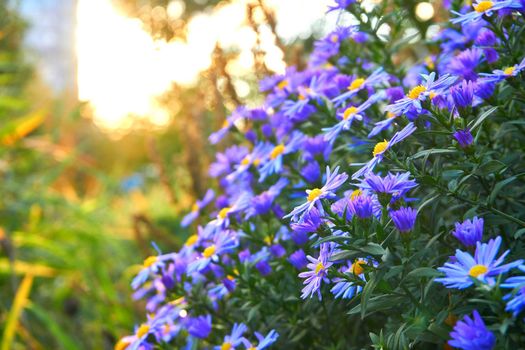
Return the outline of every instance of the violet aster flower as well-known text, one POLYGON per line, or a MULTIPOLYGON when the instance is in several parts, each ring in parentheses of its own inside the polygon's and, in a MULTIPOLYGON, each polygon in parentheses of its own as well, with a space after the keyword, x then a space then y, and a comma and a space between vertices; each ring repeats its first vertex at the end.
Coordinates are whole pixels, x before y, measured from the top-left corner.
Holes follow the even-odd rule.
POLYGON ((433 72, 428 75, 422 74, 424 81, 422 84, 417 86, 410 90, 406 97, 397 101, 393 104, 387 106, 387 110, 397 115, 405 114, 413 109, 419 113, 423 110, 421 103, 428 99, 432 100, 436 96, 444 93, 453 85, 457 78, 448 74, 442 75, 439 79, 435 80, 436 74, 437 73, 433 72))
POLYGON ((457 130, 453 135, 456 140, 461 148, 466 148, 470 146, 473 142, 473 137, 469 129, 467 128, 468 129, 461 130, 457 130))
POLYGON ((356 0, 334 0, 335 4, 335 5, 328 6, 329 10, 328 9, 327 13, 333 11, 339 10, 343 10, 345 9, 352 4, 356 2, 356 0))
POLYGON ((288 260, 297 270, 301 270, 307 265, 308 261, 304 252, 301 248, 291 254, 288 259, 288 260))
POLYGON ((322 130, 324 133, 324 139, 329 142, 333 143, 341 131, 345 130, 349 130, 354 120, 362 121, 364 116, 363 112, 373 104, 379 99, 378 94, 372 96, 359 106, 348 106, 344 108, 339 109, 336 115, 340 122, 333 126, 328 128, 323 128, 322 130))
MULTIPOLYGON (((354 282, 344 278, 337 277, 333 279, 334 285, 331 289, 331 291, 335 298, 350 299, 361 292, 363 287, 360 285, 354 282)), ((352 263, 350 262, 339 271, 346 274, 352 274, 357 278, 362 280, 366 282, 366 277, 364 273, 365 272, 364 267, 370 264, 377 266, 377 263, 365 258, 366 259, 357 259, 352 263)))
POLYGON ((321 296, 320 289, 322 281, 328 282, 327 273, 327 269, 333 265, 333 263, 329 261, 332 251, 329 243, 323 243, 320 247, 319 258, 314 258, 308 254, 307 259, 311 262, 306 266, 310 271, 303 272, 298 275, 301 278, 305 278, 304 285, 307 285, 302 290, 301 298, 305 299, 313 296, 316 292, 320 301, 322 297, 321 296))
POLYGON ((227 350, 234 349, 242 343, 243 335, 246 331, 247 327, 244 323, 237 324, 236 322, 233 326, 231 334, 224 337, 224 342, 219 346, 215 346, 213 350, 227 350))
POLYGON ((219 130, 211 134, 208 139, 211 144, 215 144, 219 142, 229 131, 232 126, 234 126, 237 121, 244 117, 243 113, 246 111, 246 107, 238 107, 230 116, 226 118, 223 124, 219 130))
POLYGON ((270 211, 272 205, 274 201, 280 194, 283 189, 288 185, 289 181, 285 178, 281 178, 273 185, 267 190, 258 195, 251 198, 251 204, 246 210, 246 219, 247 219, 256 215, 260 215, 265 214, 270 211))
POLYGON ((376 144, 373 151, 373 158, 360 169, 352 175, 352 179, 356 179, 367 174, 373 170, 375 166, 381 162, 383 158, 384 153, 388 150, 394 145, 400 142, 410 136, 417 128, 413 123, 409 123, 406 127, 394 134, 390 141, 385 140, 376 144))
POLYGON ((370 190, 375 192, 380 197, 385 195, 399 197, 403 195, 410 190, 418 186, 415 180, 409 178, 412 176, 409 172, 393 174, 389 172, 386 176, 382 177, 371 172, 369 172, 358 186, 363 190, 370 190))
POLYGON ((347 88, 348 91, 340 95, 332 100, 336 106, 338 106, 355 95, 361 90, 369 87, 373 87, 388 81, 389 75, 382 70, 384 69, 380 67, 373 72, 369 77, 363 78, 356 77, 350 84, 347 88))
POLYGON ((301 221, 304 215, 310 211, 321 199, 328 198, 333 198, 337 195, 333 192, 337 189, 348 179, 348 175, 344 173, 339 174, 339 167, 336 167, 332 172, 327 165, 326 172, 326 176, 325 185, 320 188, 315 188, 311 190, 307 190, 307 201, 304 203, 294 208, 293 211, 286 215, 284 218, 291 217, 293 221, 301 221))
MULTIPOLYGON (((514 289, 515 291, 505 295, 502 299, 507 300, 506 311, 511 312, 515 318, 519 314, 525 310, 525 276, 515 276, 507 279, 500 286, 501 288, 510 289, 514 289)), ((519 266, 518 268, 523 272, 525 272, 525 266, 519 266)))
POLYGON ((476 2, 472 4, 474 11, 463 14, 459 13, 455 11, 450 11, 459 17, 452 18, 451 21, 454 24, 462 24, 474 21, 481 19, 484 15, 488 16, 492 16, 495 11, 506 9, 517 9, 521 8, 521 4, 519 0, 495 0, 491 1, 483 0, 476 0, 476 2))
POLYGON ((474 82, 470 81, 463 80, 461 83, 454 86, 450 90, 452 98, 456 107, 461 108, 471 107, 473 102, 474 92, 474 82))
POLYGON ((390 216, 393 221, 395 226, 402 234, 410 232, 414 227, 417 217, 417 210, 409 207, 402 207, 397 210, 390 211, 390 216))
POLYGON ((363 219, 370 218, 374 213, 374 205, 372 197, 365 194, 359 194, 352 198, 348 202, 348 210, 353 216, 357 216, 358 218, 363 219))
POLYGON ((314 160, 309 162, 308 161, 307 165, 302 168, 300 172, 307 182, 311 183, 317 181, 317 180, 321 175, 321 170, 319 165, 317 161, 314 160))
POLYGON ((478 65, 483 61, 483 51, 478 48, 471 48, 463 51, 453 58, 450 61, 446 68, 446 72, 455 75, 462 77, 466 80, 471 81, 477 79, 477 74, 475 70, 478 65))
POLYGON ((189 225, 197 218, 200 213, 200 209, 201 210, 209 204, 213 199, 215 195, 214 191, 212 189, 208 189, 202 200, 197 200, 195 204, 194 204, 190 213, 183 217, 181 221, 181 227, 185 227, 189 225))
POLYGON ((300 222, 291 223, 292 234, 292 238, 296 244, 301 245, 305 244, 308 240, 308 234, 316 232, 318 228, 322 225, 323 221, 320 214, 319 210, 314 206, 309 212, 305 214, 300 222))
POLYGON ((212 327, 212 319, 211 315, 201 316, 188 318, 186 327, 189 334, 195 337, 202 339, 207 338, 211 331, 212 327))
POLYGON ((239 244, 237 234, 235 231, 229 230, 226 230, 217 232, 214 238, 213 243, 207 246, 203 251, 201 256, 194 261, 188 265, 188 274, 192 274, 194 272, 199 272, 203 270, 214 260, 216 261, 220 255, 228 253, 233 251, 239 244))
POLYGON ((452 231, 452 235, 460 241, 463 245, 468 246, 474 246, 478 242, 482 241, 483 231, 483 226, 484 222, 483 218, 474 217, 471 221, 468 219, 461 223, 455 223, 455 230, 452 231))
POLYGON ((450 333, 451 339, 448 344, 456 348, 464 350, 490 350, 494 348, 496 341, 494 334, 488 330, 477 310, 473 310, 473 317, 465 316, 462 320, 457 322, 452 332, 450 333))
POLYGON ((242 339, 244 345, 247 350, 264 350, 277 341, 279 334, 274 330, 272 330, 265 336, 257 332, 254 332, 255 335, 258 341, 258 345, 255 345, 245 338, 242 339))
POLYGON ((150 256, 144 260, 143 267, 137 275, 133 280, 131 284, 132 288, 136 289, 142 285, 151 276, 157 274, 163 270, 169 262, 173 263, 177 258, 177 253, 169 253, 165 254, 156 256, 150 256))
POLYGON ((287 141, 281 140, 281 142, 272 149, 268 154, 268 158, 259 170, 260 174, 259 182, 265 181, 265 178, 275 173, 279 173, 282 168, 283 156, 291 153, 295 153, 299 148, 303 142, 304 136, 301 132, 294 132, 288 139, 287 141))
POLYGON ((485 81, 490 82, 497 83, 502 81, 510 77, 514 77, 521 73, 525 68, 525 57, 520 63, 503 69, 504 70, 495 70, 491 73, 480 73, 480 76, 483 76, 485 81))
POLYGON ((474 257, 469 254, 458 249, 455 254, 456 262, 446 262, 443 267, 437 269, 445 274, 445 277, 435 279, 435 281, 443 284, 448 288, 464 289, 469 287, 474 283, 473 278, 479 281, 491 285, 495 284, 495 277, 512 269, 522 264, 523 260, 519 260, 506 264, 502 265, 503 261, 510 251, 505 251, 500 257, 496 259, 496 255, 500 247, 502 239, 498 236, 496 239, 492 239, 487 243, 476 242, 476 249, 474 257))

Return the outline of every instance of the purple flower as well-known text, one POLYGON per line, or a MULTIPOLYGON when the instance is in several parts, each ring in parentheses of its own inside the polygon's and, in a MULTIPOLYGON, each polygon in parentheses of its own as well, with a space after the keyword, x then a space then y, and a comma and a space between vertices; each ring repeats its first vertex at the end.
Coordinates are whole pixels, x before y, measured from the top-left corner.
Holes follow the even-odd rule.
POLYGON ((320 253, 318 258, 314 258, 308 254, 307 259, 311 262, 306 266, 310 271, 303 272, 298 275, 301 278, 305 278, 304 284, 305 286, 302 290, 301 298, 305 299, 313 296, 316 292, 320 301, 322 297, 321 296, 320 289, 322 281, 328 281, 327 274, 327 269, 333 265, 329 260, 332 251, 329 243, 323 243, 320 247, 320 253))
POLYGON ((320 188, 316 188, 306 191, 307 195, 307 201, 299 206, 295 207, 292 211, 283 218, 291 217, 293 221, 301 221, 305 214, 309 212, 321 199, 328 198, 334 198, 335 194, 334 191, 338 188, 348 179, 348 175, 345 173, 338 174, 339 167, 335 167, 333 173, 327 165, 326 172, 326 178, 325 185, 320 188))
POLYGON ((224 341, 222 345, 214 347, 214 350, 234 349, 239 345, 241 344, 243 338, 242 336, 246 331, 247 330, 247 326, 243 323, 239 324, 235 323, 233 326, 231 334, 224 337, 224 341))
POLYGON ((217 260, 220 255, 228 253, 233 251, 239 244, 237 234, 235 231, 227 230, 219 231, 215 236, 212 244, 208 245, 203 251, 201 256, 194 261, 188 265, 188 275, 196 271, 199 272, 205 269, 213 260, 217 260))
POLYGON ((327 13, 333 11, 339 10, 343 10, 345 9, 352 4, 356 2, 356 0, 334 0, 335 4, 335 5, 328 6, 329 10, 328 9, 327 13))
POLYGON ((382 161, 384 153, 388 150, 394 145, 400 142, 408 137, 417 129, 413 123, 409 123, 400 131, 396 132, 389 142, 385 140, 376 144, 373 151, 373 158, 361 168, 352 175, 352 179, 356 179, 367 174, 373 170, 376 165, 382 161))
POLYGON ((247 350, 263 350, 265 349, 277 341, 279 334, 274 330, 272 330, 265 336, 255 331, 255 335, 258 341, 258 345, 254 345, 249 341, 245 338, 242 339, 244 345, 247 350))
POLYGON ((447 67, 447 72, 464 78, 464 79, 469 81, 477 79, 477 75, 475 70, 478 65, 482 62, 483 54, 483 50, 476 48, 471 48, 463 51, 455 57, 450 61, 447 67))
POLYGON ((272 270, 271 266, 269 265, 268 261, 264 260, 259 260, 255 265, 255 266, 262 276, 266 276, 270 274, 272 270))
POLYGON ((480 73, 481 76, 483 76, 485 81, 497 83, 506 79, 510 77, 514 77, 521 73, 525 68, 525 57, 520 63, 512 66, 507 67, 501 70, 495 70, 491 73, 480 73))
POLYGON ((465 148, 469 147, 473 142, 473 137, 469 129, 467 128, 468 129, 461 130, 457 130, 453 135, 454 137, 457 141, 460 147, 465 148))
POLYGON ((301 169, 301 176, 303 176, 307 182, 311 183, 317 181, 321 174, 321 170, 319 165, 318 162, 314 160, 315 161, 308 162, 308 164, 301 169))
POLYGON ((415 180, 410 179, 411 174, 409 172, 392 174, 393 173, 388 173, 384 178, 371 172, 369 172, 358 186, 364 190, 369 190, 373 191, 380 196, 383 195, 388 195, 398 197, 402 196, 411 189, 418 186, 415 180))
POLYGON ((452 235, 458 239, 463 245, 467 246, 475 246, 477 242, 482 241, 483 232, 483 228, 484 220, 477 217, 475 217, 471 220, 468 219, 461 223, 455 223, 455 231, 452 231, 452 235))
POLYGON ((348 210, 351 214, 356 216, 361 219, 370 218, 374 213, 374 204, 371 196, 364 194, 360 194, 352 198, 348 202, 348 210))
POLYGON ((288 154, 295 153, 299 148, 303 142, 304 135, 299 132, 295 132, 291 135, 290 135, 287 141, 282 141, 271 149, 265 162, 259 170, 260 174, 259 182, 265 181, 265 178, 275 173, 279 173, 282 168, 283 156, 288 154))
POLYGON ((450 11, 459 17, 452 18, 451 21, 454 24, 462 24, 474 21, 481 19, 484 15, 491 16, 495 10, 496 11, 506 9, 517 9, 521 8, 521 3, 517 0, 495 0, 491 1, 483 0, 475 0, 477 2, 472 4, 474 11, 463 14, 459 13, 455 11, 450 11))
POLYGON ((319 211, 317 208, 313 207, 309 212, 304 215, 302 221, 295 223, 291 223, 291 228, 293 233, 292 236, 296 244, 301 245, 305 243, 308 239, 307 235, 311 233, 316 232, 319 227, 323 222, 319 211))
POLYGON ((464 108, 472 106, 473 99, 474 95, 474 90, 475 82, 463 80, 460 84, 458 84, 451 88, 451 95, 456 107, 459 108, 464 108))
POLYGON ((203 339, 208 337, 211 331, 212 327, 212 319, 210 314, 205 316, 193 317, 188 319, 187 324, 187 330, 189 334, 195 337, 203 339))
POLYGON ((390 216, 392 219, 396 228, 402 233, 406 233, 410 232, 413 228, 415 224, 417 216, 417 210, 409 207, 402 207, 397 210, 391 211, 390 216))
POLYGON ((286 250, 282 245, 278 244, 273 244, 270 248, 271 254, 278 258, 279 258, 285 255, 286 254, 286 250))
POLYGON ((215 195, 214 191, 210 188, 206 193, 202 200, 197 200, 192 209, 190 213, 183 217, 181 221, 181 227, 185 227, 189 225, 197 218, 200 213, 200 211, 212 201, 215 195))
POLYGON ((307 265, 308 261, 304 252, 301 248, 291 254, 288 259, 288 260, 297 270, 301 270, 307 265))
POLYGON ((355 95, 363 89, 371 87, 384 83, 388 81, 389 75, 382 70, 384 69, 380 67, 375 70, 369 77, 363 78, 355 77, 352 82, 348 86, 346 92, 340 95, 332 100, 335 106, 339 106, 345 101, 349 99, 355 95))
POLYGON ((422 74, 424 81, 422 84, 417 86, 410 90, 406 97, 399 100, 392 104, 387 106, 387 110, 397 115, 404 114, 412 110, 414 110, 421 114, 423 109, 421 103, 438 95, 443 94, 453 85, 457 78, 448 74, 443 74, 438 80, 434 80, 437 73, 433 72, 428 75, 422 74))
POLYGON ((379 95, 376 94, 371 96, 371 97, 359 106, 348 106, 344 108, 339 109, 336 115, 340 122, 333 126, 328 128, 323 128, 322 130, 324 133, 324 139, 330 143, 333 143, 341 131, 345 130, 349 130, 354 120, 362 121, 364 116, 363 112, 373 104, 379 99, 379 95))
POLYGON ((496 259, 496 255, 500 247, 502 239, 498 236, 496 239, 492 239, 487 243, 477 242, 474 258, 467 252, 456 250, 455 258, 456 262, 448 262, 442 267, 437 269, 445 274, 445 277, 435 279, 435 281, 443 284, 448 288, 464 289, 470 287, 473 283, 473 278, 479 281, 491 285, 495 284, 495 277, 512 269, 522 264, 523 260, 518 260, 507 264, 501 265, 510 251, 505 251, 500 257, 496 259))
POLYGON ((494 348, 496 341, 494 334, 488 330, 477 310, 474 310, 473 315, 473 319, 466 315, 462 320, 457 322, 452 332, 450 333, 451 339, 448 344, 456 348, 464 350, 490 350, 494 348))
MULTIPOLYGON (((525 310, 525 276, 516 276, 508 278, 504 283, 500 284, 500 288, 515 289, 515 292, 505 295, 503 299, 507 301, 506 311, 512 312, 514 317, 515 317, 519 314, 525 310)), ((525 272, 525 266, 519 266, 519 269, 523 272, 525 272)))

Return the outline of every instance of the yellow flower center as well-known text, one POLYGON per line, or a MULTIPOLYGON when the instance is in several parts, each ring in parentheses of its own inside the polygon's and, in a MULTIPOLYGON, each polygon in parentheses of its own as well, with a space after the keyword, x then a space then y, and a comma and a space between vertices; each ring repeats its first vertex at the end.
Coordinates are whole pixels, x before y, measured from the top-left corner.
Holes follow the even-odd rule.
POLYGON ((359 189, 357 189, 353 191, 350 196, 350 199, 353 200, 359 196, 362 195, 362 191, 359 189))
POLYGON ((193 204, 191 211, 193 212, 197 212, 199 211, 199 207, 197 203, 193 204))
POLYGON ((494 5, 492 1, 481 1, 474 5, 473 4, 473 8, 474 8, 476 12, 481 13, 491 9, 493 6, 494 5))
POLYGON ((235 279, 235 277, 231 275, 227 275, 227 279, 231 281, 234 281, 235 279))
POLYGON ((320 262, 316 265, 315 272, 317 275, 320 271, 325 269, 325 266, 321 263, 323 262, 320 262))
POLYGON ((377 143, 374 148, 373 152, 373 156, 377 156, 378 154, 382 154, 388 147, 389 142, 385 140, 384 141, 377 143))
POLYGON ((330 39, 333 43, 337 43, 339 38, 337 35, 333 34, 330 38, 330 39))
POLYGON ((435 68, 435 65, 430 56, 428 56, 425 58, 425 62, 428 68, 432 70, 435 68))
POLYGON ((503 70, 504 74, 507 75, 512 75, 514 72, 515 68, 513 65, 512 67, 508 67, 503 70))
POLYGON ((219 211, 218 216, 219 218, 224 220, 228 215, 231 210, 231 207, 226 207, 224 208, 223 208, 219 211))
POLYGON ((476 278, 481 275, 485 274, 488 270, 488 268, 484 265, 475 265, 471 267, 469 271, 469 276, 476 278))
POLYGON ((270 158, 273 159, 277 158, 280 155, 284 152, 285 148, 284 144, 280 144, 276 146, 275 146, 271 152, 270 154, 270 158))
POLYGON ((198 235, 196 234, 192 234, 194 235, 189 236, 185 243, 186 246, 192 246, 196 243, 198 239, 198 235))
POLYGON ((137 337, 140 338, 146 334, 147 334, 150 328, 149 325, 145 324, 142 324, 137 331, 136 334, 137 337))
POLYGON ((216 250, 216 249, 215 245, 212 245, 208 247, 203 251, 203 256, 206 258, 208 258, 214 255, 216 250))
POLYGON ((349 85, 348 90, 352 91, 353 90, 359 89, 364 83, 365 81, 365 79, 361 78, 357 78, 349 85))
POLYGON ((431 100, 435 98, 437 95, 434 91, 432 91, 429 93, 429 97, 431 100))
POLYGON ((130 342, 122 339, 120 339, 117 343, 114 348, 114 350, 125 350, 130 344, 130 342))
POLYGON ((232 349, 232 344, 228 342, 225 342, 225 344, 224 342, 220 348, 220 350, 228 350, 232 349))
POLYGON ((271 245, 272 241, 272 238, 270 236, 266 236, 263 240, 267 245, 271 245))
POLYGON ((278 88, 278 89, 282 90, 288 86, 289 84, 288 80, 287 79, 283 79, 285 80, 280 81, 277 86, 278 88))
POLYGON ((253 160, 253 164, 256 166, 258 166, 260 164, 261 160, 258 158, 257 158, 253 160))
POLYGON ((224 120, 224 122, 223 122, 221 127, 222 129, 227 128, 229 127, 229 123, 228 120, 224 120))
POLYGON ((351 106, 344 111, 343 115, 343 119, 346 120, 353 115, 356 114, 357 110, 358 110, 355 106, 351 106))
POLYGON ((426 91, 427 90, 425 86, 421 85, 419 85, 410 90, 410 92, 406 95, 411 99, 417 99, 420 95, 422 93, 426 91))
POLYGON ((360 260, 355 260, 354 264, 352 264, 351 268, 351 272, 355 275, 359 275, 363 273, 364 271, 363 265, 366 265, 366 263, 364 260, 358 259, 360 260))
POLYGON ((307 197, 308 202, 311 202, 318 198, 322 193, 322 190, 318 188, 313 188, 309 193, 307 197))
POLYGON ((167 335, 170 331, 171 330, 171 326, 169 324, 165 324, 163 328, 163 334, 167 335))
POLYGON ((240 164, 245 166, 250 164, 250 158, 247 156, 243 158, 241 162, 242 163, 240 164))
POLYGON ((145 259, 143 265, 147 268, 154 264, 158 259, 158 257, 156 256, 149 256, 149 257, 145 259))
POLYGON ((246 350, 258 350, 256 348, 252 346, 253 347, 250 347, 246 350))
POLYGON ((386 114, 387 119, 395 118, 396 116, 396 114, 392 112, 387 112, 387 116, 386 114))

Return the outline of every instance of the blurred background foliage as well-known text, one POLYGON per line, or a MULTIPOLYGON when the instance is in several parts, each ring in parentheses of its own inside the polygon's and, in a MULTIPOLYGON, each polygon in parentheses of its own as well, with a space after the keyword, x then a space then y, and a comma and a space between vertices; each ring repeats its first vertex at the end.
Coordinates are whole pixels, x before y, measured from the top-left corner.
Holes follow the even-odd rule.
MULTIPOLYGON (((227 70, 229 62, 238 56, 238 52, 216 46, 210 68, 203 72, 192 87, 174 86, 161 97, 161 103, 171 114, 171 122, 162 128, 154 128, 145 121, 137 121, 132 131, 115 135, 98 128, 91 120, 92 110, 88 104, 79 104, 74 98, 54 95, 26 57, 24 35, 32 24, 25 21, 18 12, 18 1, 0 0, 0 287, 0 350, 17 349, 111 349, 118 338, 129 331, 142 315, 143 305, 132 301, 129 283, 140 262, 154 251, 149 242, 154 241, 165 251, 176 249, 189 234, 178 226, 179 215, 211 186, 205 178, 213 153, 206 136, 218 128, 229 113, 239 104, 256 101, 257 79, 269 72, 257 47, 253 51, 256 65, 241 78, 252 85, 250 96, 239 97, 235 87, 235 78, 227 70)), ((151 36, 168 40, 185 35, 185 27, 193 14, 224 5, 216 1, 186 1, 183 13, 173 22, 166 15, 170 1, 113 0, 129 17, 139 18, 151 36)), ((257 32, 260 26, 269 26, 275 34, 275 20, 272 11, 259 2, 251 2, 246 8, 249 25, 257 32)), ((299 65, 303 47, 297 44, 294 50, 288 50, 287 62, 299 65)), ((274 35, 276 46, 285 48, 280 39, 274 35)))

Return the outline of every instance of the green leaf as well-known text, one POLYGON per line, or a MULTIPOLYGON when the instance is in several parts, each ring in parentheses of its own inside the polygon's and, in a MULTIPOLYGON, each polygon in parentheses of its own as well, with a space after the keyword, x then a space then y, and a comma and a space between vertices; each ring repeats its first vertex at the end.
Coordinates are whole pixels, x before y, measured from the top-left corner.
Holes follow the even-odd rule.
POLYGON ((27 306, 27 309, 37 317, 47 328, 50 334, 53 335, 60 345, 60 349, 78 349, 78 343, 74 339, 70 337, 57 321, 44 309, 37 305, 32 303, 27 306))
POLYGON ((453 149, 431 149, 427 150, 424 150, 419 152, 408 158, 413 160, 419 158, 420 158, 424 156, 438 154, 450 154, 457 153, 457 150, 453 149))
POLYGON ((486 118, 490 116, 493 112, 497 110, 498 107, 493 107, 491 108, 482 114, 474 121, 470 123, 469 128, 472 132, 474 130, 483 123, 486 118))
POLYGON ((422 268, 417 268, 413 270, 407 274, 406 278, 412 278, 431 277, 436 277, 441 275, 441 273, 435 269, 430 267, 420 267, 422 268))
POLYGON ((479 175, 488 175, 490 174, 499 172, 506 167, 506 164, 502 163, 501 161, 495 160, 488 160, 490 161, 486 162, 479 166, 475 173, 479 175))
POLYGON ((364 247, 359 249, 362 251, 371 255, 381 256, 386 254, 387 252, 381 245, 374 243, 369 243, 364 247))

